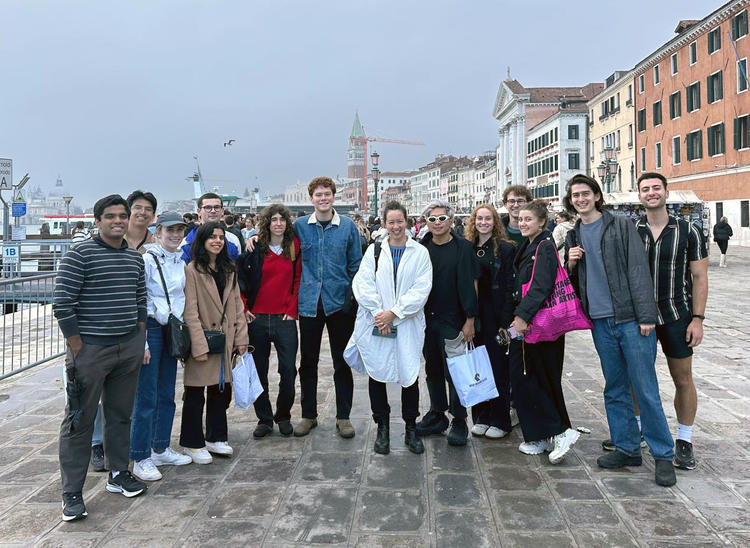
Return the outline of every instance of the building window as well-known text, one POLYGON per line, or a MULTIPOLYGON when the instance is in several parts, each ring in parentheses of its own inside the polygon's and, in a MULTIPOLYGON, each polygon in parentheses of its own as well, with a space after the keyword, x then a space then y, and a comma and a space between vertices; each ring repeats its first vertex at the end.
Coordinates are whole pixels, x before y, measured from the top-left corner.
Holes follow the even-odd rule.
POLYGON ((554 129, 554 141, 557 142, 558 140, 558 129, 556 126, 554 129))
POLYGON ((644 75, 640 75, 639 78, 638 83, 639 81, 639 93, 643 93, 645 89, 645 80, 644 75))
POLYGON ((737 150, 745 149, 750 147, 750 115, 745 115, 734 119, 734 148, 737 150))
POLYGON ((709 156, 719 155, 725 153, 724 123, 720 123, 709 127, 707 130, 708 152, 709 156))
POLYGON ((732 38, 736 40, 748 34, 748 17, 747 12, 748 11, 744 10, 732 18, 732 38))
POLYGON ((628 85, 628 101, 631 101, 632 103, 632 85, 628 85))
POLYGON ((716 202, 716 219, 719 220, 724 216, 723 213, 723 202, 716 202))
POLYGON ((662 121, 662 114, 661 101, 656 101, 658 102, 653 103, 653 126, 657 126, 661 125, 662 121))
POLYGON ((697 160, 702 158, 702 134, 701 130, 697 130, 686 135, 686 139, 687 159, 690 161, 697 160))
POLYGON ((681 117, 681 93, 682 92, 678 91, 670 95, 669 100, 669 107, 670 119, 675 119, 681 117))
POLYGON ((741 209, 741 227, 750 227, 750 202, 747 200, 742 200, 740 203, 741 209))
POLYGON ((640 155, 641 171, 645 171, 646 169, 645 162, 646 164, 646 150, 643 146, 640 150, 640 155))
POLYGON ((737 92, 740 93, 748 89, 747 68, 747 59, 745 58, 737 62, 737 92))
POLYGON ((620 136, 620 130, 617 130, 616 135, 616 149, 619 150, 620 150, 621 145, 620 136))
POLYGON ((660 142, 655 144, 655 167, 656 169, 660 169, 661 167, 661 144, 660 142))
POLYGON ((671 56, 671 74, 674 75, 678 73, 678 64, 677 55, 676 53, 671 56))
POLYGON ((721 100, 723 97, 723 81, 722 70, 707 76, 707 102, 712 103, 721 100))
POLYGON ((568 128, 568 139, 572 140, 576 140, 579 139, 579 126, 577 125, 569 125, 568 128))
POLYGON ((717 27, 708 33, 708 51, 709 55, 717 51, 721 48, 721 36, 720 31, 721 29, 717 27))
POLYGON ((690 65, 694 65, 697 61, 697 44, 698 43, 694 42, 689 45, 689 63, 690 65))
POLYGON ((628 142, 628 146, 630 149, 633 145, 633 124, 629 124, 628 129, 628 135, 629 139, 628 142))
POLYGON ((646 127, 646 110, 641 108, 638 112, 637 125, 638 123, 638 131, 641 132, 645 131, 646 127))
POLYGON ((700 82, 696 82, 688 87, 687 85, 686 92, 686 108, 688 112, 692 112, 700 108, 700 82))
POLYGON ((673 165, 679 165, 681 162, 681 153, 680 146, 681 148, 680 136, 675 136, 672 140, 673 165))
POLYGON ((659 66, 657 65, 653 67, 653 71, 654 85, 658 85, 660 81, 660 75, 659 66))

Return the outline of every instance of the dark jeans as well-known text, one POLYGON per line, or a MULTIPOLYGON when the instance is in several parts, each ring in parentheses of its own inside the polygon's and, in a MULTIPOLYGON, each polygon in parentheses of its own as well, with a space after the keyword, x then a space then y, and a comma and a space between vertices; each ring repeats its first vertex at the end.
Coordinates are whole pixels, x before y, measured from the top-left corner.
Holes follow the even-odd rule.
POLYGON ((203 448, 206 441, 211 442, 228 441, 228 432, 226 412, 231 400, 231 383, 226 383, 222 392, 218 384, 206 387, 184 386, 180 442, 181 446, 189 448, 203 448), (204 403, 206 408, 205 431, 205 438, 202 425, 204 403), (204 389, 207 395, 204 400, 204 389))
POLYGON ((253 355, 258 375, 264 390, 254 403, 255 412, 260 423, 271 425, 275 422, 288 421, 291 417, 290 411, 295 399, 296 357, 298 342, 297 325, 295 320, 283 320, 283 314, 258 314, 253 322, 249 324, 250 345, 254 348, 253 355), (279 388, 276 404, 276 412, 274 416, 268 392, 268 374, 271 343, 275 346, 278 360, 279 388))
POLYGON ((423 352, 425 363, 426 381, 430 398, 431 410, 443 413, 447 410, 457 419, 464 419, 468 416, 466 409, 460 402, 448 369, 446 360, 444 339, 452 339, 456 337, 461 329, 437 321, 427 322, 423 352), (445 387, 447 379, 449 398, 447 397, 445 387))
POLYGON ((69 402, 60 428, 59 455, 63 492, 82 492, 89 463, 94 422, 101 397, 104 419, 104 453, 107 470, 126 471, 129 465, 130 425, 139 371, 142 364, 145 344, 145 333, 140 331, 137 335, 122 343, 104 346, 85 344, 75 358, 68 346, 66 358, 66 367, 75 369, 75 378, 82 390, 78 399, 81 412, 78 426, 71 432, 71 413, 69 402))
MULTIPOLYGON (((368 387, 373 419, 377 422, 382 419, 387 419, 390 415, 390 407, 388 403, 386 384, 370 378, 368 387)), ((418 379, 413 384, 408 387, 401 387, 402 417, 406 422, 413 421, 419 416, 419 396, 418 379)))
POLYGON ((493 375, 498 393, 498 397, 476 405, 472 407, 472 419, 475 424, 482 424, 499 428, 507 432, 511 432, 510 411, 510 380, 509 357, 506 353, 506 347, 498 345, 495 339, 495 332, 487 331, 478 335, 475 340, 480 341, 485 345, 492 365, 493 375))
POLYGON ((299 317, 301 357, 299 371, 300 378, 302 418, 313 419, 317 418, 317 392, 318 366, 323 327, 327 328, 334 371, 334 382, 336 394, 336 419, 348 419, 351 411, 353 396, 353 381, 351 369, 343 358, 343 353, 354 328, 354 317, 339 311, 326 317, 319 307, 317 317, 299 317))

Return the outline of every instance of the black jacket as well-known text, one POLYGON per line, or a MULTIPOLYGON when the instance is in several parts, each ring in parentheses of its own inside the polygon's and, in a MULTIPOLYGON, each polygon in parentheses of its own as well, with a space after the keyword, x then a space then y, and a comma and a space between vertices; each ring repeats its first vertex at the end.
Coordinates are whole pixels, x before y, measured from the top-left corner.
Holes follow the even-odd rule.
POLYGON ((529 323, 554 290, 559 262, 557 251, 551 233, 546 230, 532 242, 526 242, 519 248, 514 260, 514 266, 516 274, 515 279, 514 301, 516 305, 514 314, 529 323), (533 270, 533 280, 526 296, 522 297, 522 286, 532 279, 533 270), (536 268, 534 268, 534 259, 536 253, 536 268))
MULTIPOLYGON (((616 216, 604 209, 601 245, 602 256, 614 312, 615 322, 619 324, 634 321, 640 324, 657 324, 657 309, 654 297, 653 282, 644 246, 635 226, 630 219, 624 216, 616 216)), ((565 261, 571 280, 581 299, 584 310, 588 313, 589 307, 586 291, 586 267, 585 254, 572 271, 567 264, 568 250, 581 242, 580 228, 581 220, 579 219, 572 230, 567 233, 565 244, 565 261)))
POLYGON ((713 229, 713 237, 714 241, 721 240, 729 240, 733 236, 733 232, 730 225, 725 222, 718 222, 713 229))
MULTIPOLYGON (((484 245, 492 255, 490 260, 491 276, 491 295, 481 294, 481 287, 479 299, 483 301, 490 298, 498 326, 484 326, 494 331, 501 327, 506 327, 512 322, 514 302, 513 297, 515 285, 514 259, 516 252, 516 247, 511 243, 504 241, 499 242, 497 253, 494 253, 494 241, 490 240, 484 245)), ((474 247, 475 251, 480 248, 475 242, 474 247)))

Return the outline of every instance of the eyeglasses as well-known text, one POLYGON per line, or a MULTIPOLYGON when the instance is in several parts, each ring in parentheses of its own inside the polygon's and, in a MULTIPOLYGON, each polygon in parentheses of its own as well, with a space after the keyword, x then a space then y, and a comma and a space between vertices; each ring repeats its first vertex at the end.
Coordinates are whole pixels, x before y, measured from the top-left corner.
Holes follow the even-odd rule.
POLYGON ((429 216, 425 219, 429 222, 432 223, 438 222, 436 221, 444 222, 450 218, 448 215, 441 215, 437 216, 429 216))
POLYGON ((224 208, 223 207, 222 205, 212 205, 214 206, 209 205, 207 206, 202 206, 202 210, 203 209, 207 211, 219 211, 224 208))
POLYGON ((525 199, 507 199, 505 203, 512 204, 523 205, 527 203, 527 200, 525 199))

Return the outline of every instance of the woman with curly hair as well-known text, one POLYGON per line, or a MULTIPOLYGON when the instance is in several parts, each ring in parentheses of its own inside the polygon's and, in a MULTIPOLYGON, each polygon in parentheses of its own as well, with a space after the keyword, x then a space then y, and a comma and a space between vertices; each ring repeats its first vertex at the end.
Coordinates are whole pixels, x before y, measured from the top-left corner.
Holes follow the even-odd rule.
POLYGON ((290 411, 295 399, 296 359, 298 340, 296 320, 298 316, 298 293, 301 273, 300 242, 294 234, 291 212, 283 204, 272 204, 264 209, 259 216, 257 225, 258 239, 253 251, 241 255, 238 262, 240 287, 244 298, 247 312, 250 341, 259 378, 264 390, 254 403, 258 424, 253 433, 254 438, 264 438, 273 431, 273 423, 277 423, 281 435, 288 436, 293 433, 290 411), (268 373, 271 342, 275 347, 278 359, 279 389, 274 415, 268 393, 268 373))
POLYGON ((494 206, 490 204, 480 204, 473 211, 467 222, 465 237, 473 243, 480 269, 480 277, 478 281, 478 289, 480 328, 475 338, 478 344, 485 344, 489 356, 499 397, 472 407, 472 419, 474 424, 471 430, 473 435, 496 439, 506 436, 512 428, 510 414, 510 382, 508 356, 505 350, 497 342, 495 337, 499 329, 507 327, 513 318, 513 301, 512 296, 514 280, 513 261, 515 254, 515 246, 507 237, 503 224, 494 206))

